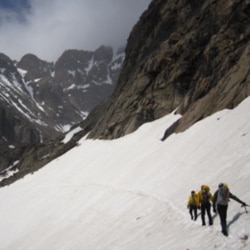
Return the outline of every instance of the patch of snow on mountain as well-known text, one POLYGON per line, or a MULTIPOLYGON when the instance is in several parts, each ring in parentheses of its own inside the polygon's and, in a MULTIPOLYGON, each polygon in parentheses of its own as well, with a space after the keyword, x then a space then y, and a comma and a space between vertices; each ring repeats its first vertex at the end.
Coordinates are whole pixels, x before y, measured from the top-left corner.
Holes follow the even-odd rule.
POLYGON ((86 75, 88 75, 90 70, 93 68, 94 64, 94 58, 92 55, 92 58, 90 60, 88 65, 85 69, 86 75))
POLYGON ((72 75, 70 76, 75 77, 76 71, 74 70, 68 70, 68 75, 72 75))
POLYGON ((13 84, 15 89, 18 90, 19 90, 20 93, 23 93, 23 89, 22 86, 24 86, 20 84, 20 83, 16 78, 15 74, 13 73, 11 73, 11 79, 12 77, 11 82, 13 84))
POLYGON ((12 104, 22 115, 26 117, 31 121, 43 126, 47 126, 48 125, 41 120, 36 118, 36 116, 24 103, 20 100, 19 99, 17 103, 13 102, 12 104), (21 105, 18 105, 19 104, 21 105))
POLYGON ((17 70, 22 77, 23 79, 25 76, 28 72, 29 71, 19 68, 17 68, 17 70))
POLYGON ((57 124, 55 128, 57 131, 62 132, 64 133, 69 131, 70 130, 72 126, 70 125, 65 125, 57 124))
POLYGON ((39 82, 42 78, 36 78, 38 79, 34 79, 35 84, 36 83, 39 82))
POLYGON ((86 84, 82 86, 78 86, 79 89, 88 89, 90 86, 90 84, 86 84))
POLYGON ((0 84, 1 82, 4 87, 9 86, 11 88, 13 88, 12 84, 10 82, 5 76, 1 74, 0 77, 0 84))
POLYGON ((17 170, 19 169, 13 169, 19 162, 20 161, 15 161, 15 162, 3 171, 0 173, 0 181, 1 181, 10 177, 19 171, 17 170))
POLYGON ((72 130, 66 134, 64 139, 61 141, 65 144, 68 143, 72 138, 75 134, 83 130, 82 129, 81 127, 78 127, 72 130))
POLYGON ((90 113, 86 111, 81 111, 80 113, 82 118, 84 119, 82 120, 86 119, 89 114, 90 113))
POLYGON ((113 63, 111 67, 112 70, 116 70, 120 68, 121 68, 121 63, 113 63))
POLYGON ((104 81, 105 84, 109 84, 112 85, 113 83, 112 78, 111 80, 109 69, 108 72, 106 81, 104 81))
POLYGON ((76 88, 76 84, 72 84, 67 88, 63 89, 63 91, 72 90, 70 89, 75 89, 76 88))

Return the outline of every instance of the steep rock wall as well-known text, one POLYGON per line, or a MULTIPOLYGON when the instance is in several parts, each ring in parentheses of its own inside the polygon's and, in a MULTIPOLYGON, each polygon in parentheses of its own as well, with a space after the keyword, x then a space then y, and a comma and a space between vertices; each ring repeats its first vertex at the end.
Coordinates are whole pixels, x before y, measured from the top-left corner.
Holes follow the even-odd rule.
POLYGON ((166 131, 163 139, 167 138, 170 133, 182 131, 201 119, 221 109, 234 107, 250 94, 250 18, 250 0, 226 0, 216 1, 212 0, 194 1, 180 0, 176 1, 154 0, 143 14, 138 22, 134 27, 129 37, 126 49, 126 58, 115 91, 109 100, 96 108, 82 125, 92 138, 111 139, 125 135, 134 131, 142 124, 160 117, 175 110, 184 116, 173 127, 166 131))

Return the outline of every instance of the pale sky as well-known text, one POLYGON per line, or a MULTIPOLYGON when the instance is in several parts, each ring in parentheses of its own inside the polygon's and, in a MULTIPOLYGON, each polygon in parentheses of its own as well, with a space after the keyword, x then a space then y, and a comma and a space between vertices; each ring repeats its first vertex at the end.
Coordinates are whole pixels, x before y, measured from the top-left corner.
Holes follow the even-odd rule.
POLYGON ((0 52, 5 54, 12 59, 19 60, 24 55, 28 53, 32 53, 36 55, 41 59, 49 61, 55 61, 66 49, 73 49, 94 50, 103 45, 109 45, 117 48, 121 46, 126 45, 127 39, 132 28, 139 19, 141 15, 147 8, 151 0, 60 0, 0 0, 0 52))

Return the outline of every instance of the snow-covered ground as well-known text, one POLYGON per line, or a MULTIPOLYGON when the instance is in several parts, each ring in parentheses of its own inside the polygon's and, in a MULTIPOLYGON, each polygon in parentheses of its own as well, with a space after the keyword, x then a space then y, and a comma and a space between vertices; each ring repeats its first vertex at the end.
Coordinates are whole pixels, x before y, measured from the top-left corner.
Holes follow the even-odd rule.
POLYGON ((202 184, 209 184, 213 193, 220 182, 225 182, 229 185, 231 192, 247 203, 250 203, 250 97, 233 110, 226 110, 217 113, 199 122, 183 133, 175 134, 162 143, 161 139, 165 130, 179 117, 172 114, 153 122, 145 124, 134 133, 116 140, 108 141, 80 139, 78 146, 50 163, 42 169, 9 186, 0 189, 0 217, 0 249, 65 250, 71 249, 98 250, 137 250, 222 249, 250 249, 250 216, 240 204, 232 200, 228 210, 229 238, 221 235, 218 215, 214 219, 214 225, 202 227, 200 215, 196 222, 191 221, 186 205, 191 189, 199 190, 202 184))

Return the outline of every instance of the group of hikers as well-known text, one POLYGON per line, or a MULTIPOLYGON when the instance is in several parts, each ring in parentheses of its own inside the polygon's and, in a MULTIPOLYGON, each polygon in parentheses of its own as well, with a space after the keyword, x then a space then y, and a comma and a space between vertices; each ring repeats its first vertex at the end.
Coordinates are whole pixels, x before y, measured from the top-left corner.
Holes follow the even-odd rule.
POLYGON ((193 189, 191 192, 191 194, 189 197, 187 206, 192 220, 197 220, 197 210, 200 209, 201 211, 201 215, 202 225, 205 226, 206 224, 205 215, 206 213, 208 217, 208 221, 209 225, 213 225, 213 219, 211 215, 211 207, 213 207, 213 212, 218 214, 220 219, 221 227, 223 235, 228 236, 227 223, 227 213, 228 203, 230 198, 238 202, 244 206, 248 205, 230 192, 227 183, 220 183, 216 192, 212 195, 210 191, 210 187, 207 185, 202 185, 200 191, 196 193, 193 189))

